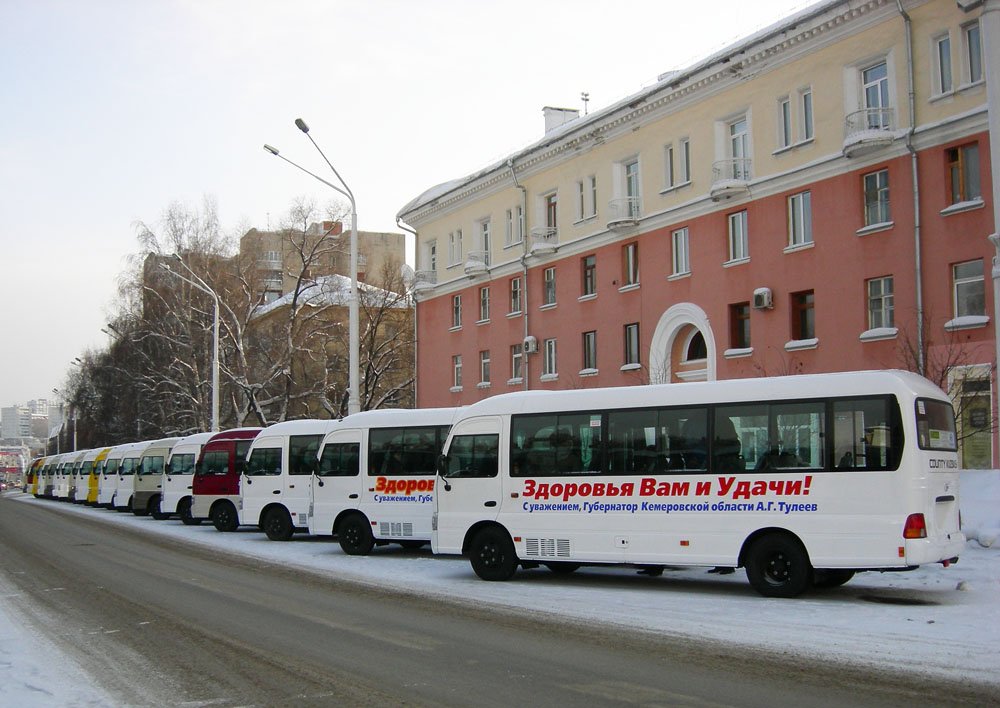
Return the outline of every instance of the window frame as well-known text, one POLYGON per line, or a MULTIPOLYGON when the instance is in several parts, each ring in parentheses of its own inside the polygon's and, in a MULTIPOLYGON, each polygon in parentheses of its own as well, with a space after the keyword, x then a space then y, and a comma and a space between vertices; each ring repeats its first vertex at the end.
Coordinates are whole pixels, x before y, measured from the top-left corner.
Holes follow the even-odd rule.
POLYGON ((865 284, 866 290, 868 330, 894 327, 894 282, 892 274, 868 279, 865 284), (873 287, 878 284, 878 292, 873 292, 873 287))
POLYGON ((811 211, 811 190, 807 190, 791 195, 787 198, 788 220, 788 247, 801 247, 813 243, 811 211))
POLYGON ((981 258, 952 264, 952 300, 954 317, 985 316, 985 276, 983 267, 984 260, 981 258), (960 312, 959 303, 969 299, 969 294, 960 297, 960 288, 978 283, 979 296, 982 301, 982 307, 976 312, 960 312), (959 277, 957 270, 963 266, 971 266, 978 263, 975 275, 959 277))
POLYGON ((733 303, 729 305, 730 324, 730 348, 735 349, 747 349, 751 347, 751 340, 750 319, 751 305, 749 301, 737 303, 733 303))
POLYGON ((689 227, 684 226, 671 232, 672 262, 673 271, 671 275, 678 276, 691 273, 690 264, 690 240, 689 227))
POLYGON ((521 314, 523 311, 523 291, 521 287, 521 276, 516 276, 509 279, 509 315, 521 314))
POLYGON ((798 341, 816 338, 815 307, 815 293, 813 289, 790 293, 792 324, 792 339, 798 341))
POLYGON ((953 205, 982 199, 982 186, 979 172, 980 167, 979 142, 972 142, 950 148, 945 150, 949 205, 953 205), (976 194, 971 194, 969 184, 974 181, 976 194), (971 154, 975 154, 975 160, 970 159, 971 154))
POLYGON ((583 370, 597 370, 597 335, 596 330, 582 332, 582 338, 583 370))
POLYGON ((543 341, 543 364, 542 377, 553 377, 558 375, 556 338, 548 338, 543 341))
POLYGON ((557 305, 556 278, 556 266, 550 266, 543 269, 543 307, 550 307, 557 305))
POLYGON ((479 292, 479 322, 489 322, 490 318, 490 285, 480 287, 479 292))
POLYGON ((729 262, 734 263, 749 260, 748 210, 744 209, 727 215, 728 230, 729 262), (739 227, 734 229, 734 225, 739 227))
POLYGON ((596 284, 596 254, 589 254, 581 258, 581 297, 587 297, 597 295, 596 284))
POLYGON ((622 276, 623 288, 638 286, 640 282, 638 243, 636 240, 622 246, 622 276))
POLYGON ((640 322, 624 324, 623 329, 623 366, 629 366, 638 365, 641 363, 640 342, 640 322))
POLYGON ((864 211, 864 227, 891 223, 891 198, 888 167, 884 167, 872 172, 867 173, 862 176, 864 211), (877 210, 878 221, 871 219, 873 209, 877 210), (874 179, 874 189, 869 189, 869 182, 874 179), (876 199, 871 199, 869 195, 874 195, 876 199), (884 175, 884 186, 882 183, 884 175))
POLYGON ((452 322, 451 329, 458 329, 462 327, 462 293, 458 293, 452 295, 452 322))

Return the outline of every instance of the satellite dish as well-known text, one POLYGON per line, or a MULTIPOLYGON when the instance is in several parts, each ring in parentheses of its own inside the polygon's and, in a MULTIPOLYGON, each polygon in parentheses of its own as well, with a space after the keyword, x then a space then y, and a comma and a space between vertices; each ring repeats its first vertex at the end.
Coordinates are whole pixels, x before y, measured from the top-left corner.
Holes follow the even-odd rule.
POLYGON ((406 287, 412 287, 415 281, 415 273, 412 267, 407 264, 403 264, 401 267, 401 276, 406 287))

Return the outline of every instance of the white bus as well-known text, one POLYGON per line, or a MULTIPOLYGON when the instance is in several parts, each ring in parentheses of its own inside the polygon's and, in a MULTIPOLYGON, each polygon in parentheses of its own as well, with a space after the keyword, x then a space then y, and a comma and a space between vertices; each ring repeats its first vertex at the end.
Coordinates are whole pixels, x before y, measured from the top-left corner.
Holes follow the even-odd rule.
POLYGON ((510 579, 519 565, 571 572, 582 564, 632 564, 656 575, 665 566, 702 566, 722 570, 744 567, 752 587, 765 596, 794 597, 813 585, 831 587, 845 583, 859 570, 908 570, 922 564, 954 562, 965 541, 959 527, 958 462, 953 411, 947 396, 924 378, 902 371, 876 371, 603 389, 508 393, 466 407, 453 427, 438 471, 433 552, 469 555, 475 574, 486 580, 510 579))
POLYGON ((143 451, 135 471, 131 507, 132 513, 139 516, 150 515, 155 519, 165 519, 160 510, 165 463, 168 458, 173 447, 181 438, 175 437, 170 437, 151 442, 143 451))
POLYGON ((98 490, 97 505, 106 508, 112 508, 118 484, 119 477, 118 473, 123 455, 132 443, 126 443, 111 447, 100 469, 100 477, 98 481, 98 490))
POLYGON ((374 545, 395 542, 407 547, 419 547, 429 541, 435 484, 436 463, 457 408, 375 410, 351 415, 341 421, 324 439, 310 495, 309 532, 316 535, 334 534, 346 553, 356 555, 368 554, 374 545))
POLYGON ((129 445, 124 452, 119 468, 117 486, 113 502, 113 508, 120 512, 130 511, 132 507, 135 478, 143 452, 148 448, 153 441, 143 441, 129 445))
POLYGON ((89 490, 88 489, 89 482, 97 456, 101 449, 97 448, 86 451, 79 466, 75 469, 71 483, 69 497, 72 502, 77 503, 81 503, 85 501, 89 490))
POLYGON ((337 423, 334 419, 321 420, 308 419, 282 422, 263 429, 251 442, 240 483, 240 497, 237 505, 239 524, 259 525, 270 540, 289 541, 296 528, 307 528, 310 499, 310 477, 315 467, 317 453, 324 436, 337 423))
POLYGON ((202 519, 195 519, 191 516, 192 486, 196 463, 204 445, 215 433, 209 432, 191 434, 181 439, 172 448, 164 471, 162 483, 162 497, 160 503, 160 514, 163 519, 176 513, 185 525, 199 525, 202 519))

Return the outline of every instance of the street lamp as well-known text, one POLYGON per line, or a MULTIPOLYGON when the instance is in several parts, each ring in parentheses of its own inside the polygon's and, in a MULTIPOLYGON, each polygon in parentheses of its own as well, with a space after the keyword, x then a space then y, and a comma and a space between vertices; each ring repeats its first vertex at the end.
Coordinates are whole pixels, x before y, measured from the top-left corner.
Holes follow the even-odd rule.
POLYGON ((349 382, 348 415, 360 412, 359 351, 359 302, 357 278, 358 247, 357 240, 357 213, 355 199, 350 189, 309 133, 309 127, 301 118, 297 118, 294 123, 311 141, 342 185, 342 188, 322 178, 285 157, 275 148, 267 144, 263 146, 266 151, 290 164, 347 197, 351 205, 350 268, 349 323, 349 382))
POLYGON ((213 352, 212 373, 212 432, 219 432, 219 398, 220 394, 219 375, 219 300, 217 294, 196 274, 186 265, 178 254, 173 254, 174 258, 199 282, 196 282, 174 271, 165 263, 160 263, 160 267, 165 271, 207 294, 212 297, 214 305, 213 352))

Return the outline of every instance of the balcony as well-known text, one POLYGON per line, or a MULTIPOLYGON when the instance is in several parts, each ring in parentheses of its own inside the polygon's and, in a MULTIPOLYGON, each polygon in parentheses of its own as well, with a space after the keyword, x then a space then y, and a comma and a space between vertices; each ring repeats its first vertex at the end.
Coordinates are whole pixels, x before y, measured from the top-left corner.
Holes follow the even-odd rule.
POLYGON ((712 168, 712 181, 710 191, 710 196, 713 202, 738 196, 745 196, 749 194, 749 183, 752 177, 752 162, 750 158, 731 158, 714 162, 712 168))
POLYGON ((474 277, 488 273, 489 269, 489 252, 484 250, 477 250, 468 252, 468 257, 464 266, 464 271, 467 276, 474 277))
POLYGON ((846 115, 844 141, 842 150, 845 157, 850 158, 874 152, 891 145, 895 138, 896 123, 894 108, 874 108, 860 110, 846 115))
POLYGON ((637 225, 641 215, 641 202, 639 197, 623 197, 610 200, 608 204, 609 210, 609 220, 606 227, 613 230, 626 228, 637 225))
POLYGON ((436 270, 420 270, 415 272, 413 285, 412 288, 414 292, 422 291, 431 289, 436 286, 437 278, 437 274, 436 270))
POLYGON ((530 255, 540 255, 554 253, 558 247, 558 237, 556 228, 547 226, 532 227, 530 231, 531 243, 529 251, 530 255))

